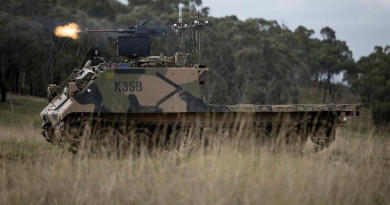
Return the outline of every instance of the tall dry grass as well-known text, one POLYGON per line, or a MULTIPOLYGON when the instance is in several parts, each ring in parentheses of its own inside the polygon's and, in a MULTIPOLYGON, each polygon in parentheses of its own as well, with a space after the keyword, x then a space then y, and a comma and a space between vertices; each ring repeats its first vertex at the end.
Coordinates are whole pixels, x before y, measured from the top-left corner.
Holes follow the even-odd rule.
POLYGON ((234 140, 219 141, 218 145, 198 149, 160 150, 126 157, 121 159, 74 156, 69 153, 48 145, 42 141, 38 130, 32 127, 16 128, 0 126, 0 155, 0 204, 390 204, 390 139, 376 137, 371 134, 355 136, 348 131, 340 130, 337 138, 330 148, 316 154, 308 153, 301 155, 295 155, 287 152, 276 152, 266 147, 258 147, 250 143, 246 144, 243 150, 234 140))

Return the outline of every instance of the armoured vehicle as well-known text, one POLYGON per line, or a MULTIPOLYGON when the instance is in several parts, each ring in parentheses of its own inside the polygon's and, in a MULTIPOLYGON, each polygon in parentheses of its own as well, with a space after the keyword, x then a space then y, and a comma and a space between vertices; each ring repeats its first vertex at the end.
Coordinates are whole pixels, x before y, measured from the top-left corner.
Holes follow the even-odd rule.
POLYGON ((75 152, 79 149, 83 138, 93 138, 92 149, 97 149, 101 147, 117 149, 128 149, 129 144, 134 148, 144 141, 163 143, 180 141, 187 136, 190 130, 200 133, 212 132, 216 130, 225 130, 233 137, 245 132, 261 142, 277 142, 301 148, 308 138, 320 149, 329 146, 335 139, 336 128, 346 122, 347 118, 360 115, 359 106, 351 104, 303 104, 281 105, 255 105, 251 104, 219 105, 208 104, 204 102, 205 90, 209 68, 202 63, 201 39, 202 29, 208 25, 208 21, 202 21, 196 13, 192 18, 192 22, 187 24, 182 22, 182 16, 180 11, 179 23, 172 25, 172 29, 179 39, 178 51, 171 57, 163 56, 150 56, 151 37, 162 36, 168 32, 166 28, 147 28, 146 21, 138 25, 127 29, 111 30, 87 30, 87 32, 115 32, 123 34, 112 40, 117 47, 117 55, 126 57, 125 61, 121 63, 106 62, 103 58, 96 56, 100 63, 94 66, 88 61, 83 69, 74 71, 66 80, 59 85, 49 85, 47 91, 50 104, 41 112, 40 116, 43 121, 42 134, 47 141, 59 145, 69 145, 70 149, 75 152), (185 44, 191 47, 190 52, 185 49, 185 44))

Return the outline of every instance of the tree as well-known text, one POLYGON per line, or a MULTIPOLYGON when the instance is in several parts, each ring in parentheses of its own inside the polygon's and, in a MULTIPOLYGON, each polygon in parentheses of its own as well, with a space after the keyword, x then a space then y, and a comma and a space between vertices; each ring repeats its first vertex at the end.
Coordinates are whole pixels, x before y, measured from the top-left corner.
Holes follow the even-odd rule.
POLYGON ((7 22, 6 25, 0 25, 1 44, 0 49, 1 63, 0 67, 1 75, 1 101, 6 102, 6 91, 20 92, 19 81, 22 73, 23 73, 28 69, 34 69, 34 65, 28 64, 27 62, 31 58, 24 58, 32 53, 36 54, 36 49, 40 44, 42 37, 42 26, 35 22, 27 21, 25 17, 11 15, 6 13, 0 12, 0 16, 1 22, 7 22))
MULTIPOLYGON (((92 34, 80 33, 80 38, 76 40, 55 37, 53 31, 56 26, 74 22, 82 28, 111 29, 134 26, 147 19, 149 26, 164 26, 169 27, 167 22, 173 23, 177 21, 180 3, 184 6, 183 15, 188 20, 196 9, 211 23, 204 31, 202 39, 204 62, 210 69, 207 103, 243 103, 276 104, 299 103, 299 90, 303 87, 310 87, 312 83, 309 79, 320 79, 323 83, 324 100, 329 94, 333 101, 339 87, 332 79, 345 70, 354 70, 355 63, 351 58, 352 54, 345 43, 336 39, 335 31, 328 27, 322 29, 323 40, 313 38, 313 30, 300 26, 293 31, 274 20, 256 19, 240 20, 235 16, 216 18, 208 16, 209 8, 199 8, 202 4, 202 0, 129 0, 128 7, 114 0, 5 0, 0 3, 0 85, 1 93, 11 92, 41 96, 45 95, 46 84, 51 83, 58 84, 74 70, 83 66, 87 60, 93 58, 92 54, 95 49, 108 60, 119 63, 123 58, 116 56, 115 48, 109 51, 109 43, 105 38, 108 34, 92 34)), ((167 35, 162 38, 152 38, 152 55, 158 55, 162 52, 169 56, 177 51, 177 36, 167 35)), ((188 43, 186 49, 191 50, 188 43)))
POLYGON ((312 45, 310 61, 311 67, 314 72, 316 77, 320 82, 320 91, 321 89, 321 84, 323 84, 323 97, 322 101, 325 102, 327 98, 327 92, 331 96, 333 100, 337 90, 337 82, 334 82, 334 77, 340 75, 341 72, 346 70, 348 63, 353 63, 352 54, 344 40, 343 42, 336 39, 335 31, 328 27, 326 27, 321 30, 321 33, 324 38, 322 41, 316 40, 312 45))
POLYGON ((357 79, 352 81, 352 87, 354 92, 360 95, 362 101, 366 107, 372 108, 373 119, 375 124, 382 129, 383 133, 389 127, 390 119, 390 53, 388 49, 384 49, 381 47, 377 46, 371 54, 367 57, 363 57, 358 61, 357 65, 359 69, 360 73, 360 77, 357 79))

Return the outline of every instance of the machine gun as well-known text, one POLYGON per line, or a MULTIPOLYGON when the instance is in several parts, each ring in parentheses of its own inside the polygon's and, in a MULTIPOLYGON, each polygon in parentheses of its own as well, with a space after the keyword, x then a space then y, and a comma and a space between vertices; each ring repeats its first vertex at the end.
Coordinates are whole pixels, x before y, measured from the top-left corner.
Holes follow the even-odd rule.
POLYGON ((151 36, 162 36, 167 33, 167 29, 162 27, 157 27, 149 28, 146 26, 147 20, 138 25, 133 27, 127 28, 129 29, 108 30, 91 30, 87 29, 86 31, 87 33, 102 32, 124 33, 130 35, 117 36, 114 43, 117 47, 117 55, 126 57, 130 59, 136 59, 139 57, 143 57, 150 56, 150 52, 151 36))

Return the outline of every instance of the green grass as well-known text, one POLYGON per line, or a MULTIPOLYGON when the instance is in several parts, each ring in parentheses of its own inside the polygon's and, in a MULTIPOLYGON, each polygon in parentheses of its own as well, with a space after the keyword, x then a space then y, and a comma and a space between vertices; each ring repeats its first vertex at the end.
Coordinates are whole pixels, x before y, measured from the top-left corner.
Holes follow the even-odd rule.
POLYGON ((35 158, 39 156, 46 155, 57 154, 63 151, 56 147, 46 142, 36 142, 16 141, 0 141, 0 158, 16 159, 21 158, 35 158))
POLYGON ((0 103, 0 157, 14 158, 23 157, 21 158, 29 157, 35 157, 43 153, 56 151, 59 150, 43 140, 39 133, 39 129, 42 123, 39 117, 40 113, 48 104, 45 98, 40 98, 28 96, 21 96, 9 93, 7 93, 7 103, 0 103), (14 109, 12 112, 11 101, 14 109))
POLYGON ((30 126, 35 128, 40 127, 42 123, 39 117, 40 112, 47 106, 48 102, 43 98, 27 97, 10 94, 7 95, 8 98, 6 103, 0 103, 0 124, 4 126, 30 126), (11 102, 13 106, 14 110, 12 112, 11 102))

